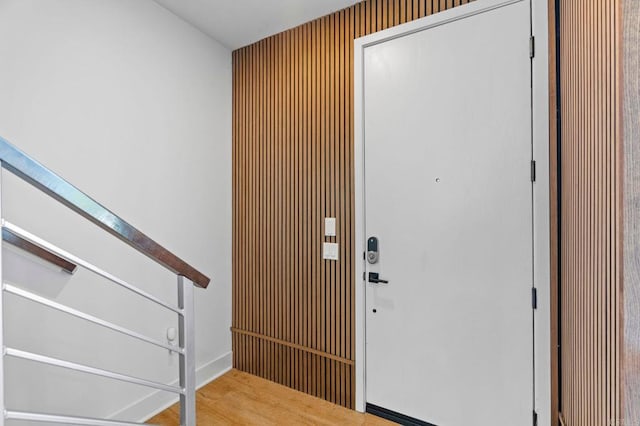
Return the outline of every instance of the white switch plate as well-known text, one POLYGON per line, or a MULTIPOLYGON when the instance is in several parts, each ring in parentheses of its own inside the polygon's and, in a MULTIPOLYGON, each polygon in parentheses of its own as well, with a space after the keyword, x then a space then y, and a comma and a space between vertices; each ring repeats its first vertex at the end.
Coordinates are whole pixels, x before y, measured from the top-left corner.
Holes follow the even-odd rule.
POLYGON ((332 217, 326 217, 325 220, 325 236, 336 236, 336 218, 332 217))
POLYGON ((327 242, 323 243, 323 259, 332 260, 338 260, 339 245, 336 243, 330 243, 327 242))

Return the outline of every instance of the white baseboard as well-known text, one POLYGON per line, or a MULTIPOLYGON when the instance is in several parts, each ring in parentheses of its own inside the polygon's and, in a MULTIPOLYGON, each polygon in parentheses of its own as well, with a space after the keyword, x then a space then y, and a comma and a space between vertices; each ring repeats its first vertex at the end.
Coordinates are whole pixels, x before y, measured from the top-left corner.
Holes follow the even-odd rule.
MULTIPOLYGON (((176 403, 180 399, 176 396, 162 391, 156 391, 146 396, 109 416, 109 419, 138 419, 133 421, 140 422, 144 422, 176 403)), ((198 389, 207 384, 228 371, 232 368, 232 352, 228 352, 218 358, 207 363, 196 369, 196 383, 198 389)), ((177 380, 169 385, 178 386, 178 380, 177 380)))

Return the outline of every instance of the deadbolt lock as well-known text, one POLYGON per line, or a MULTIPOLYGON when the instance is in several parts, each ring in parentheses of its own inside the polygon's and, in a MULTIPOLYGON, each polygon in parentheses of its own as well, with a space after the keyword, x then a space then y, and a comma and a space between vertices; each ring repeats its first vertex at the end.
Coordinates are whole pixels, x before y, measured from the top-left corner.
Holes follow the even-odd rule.
POLYGON ((375 236, 369 238, 367 242, 367 252, 366 256, 367 260, 370 264, 374 264, 378 262, 379 257, 378 244, 378 240, 375 236))

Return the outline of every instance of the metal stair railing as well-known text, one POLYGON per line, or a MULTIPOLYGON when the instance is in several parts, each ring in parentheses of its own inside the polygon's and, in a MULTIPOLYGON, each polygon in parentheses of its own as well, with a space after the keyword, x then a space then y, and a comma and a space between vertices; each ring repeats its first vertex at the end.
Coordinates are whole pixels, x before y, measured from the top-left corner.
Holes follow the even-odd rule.
MULTIPOLYGON (((41 413, 11 410, 5 406, 4 371, 4 358, 9 357, 22 359, 99 376, 178 394, 180 401, 180 425, 185 426, 196 426, 195 391, 194 310, 194 287, 206 288, 210 282, 209 278, 47 168, 0 137, 0 162, 2 167, 47 194, 177 275, 178 306, 174 306, 94 265, 87 261, 5 220, 2 215, 2 204, 0 200, 0 213, 3 240, 60 267, 71 274, 80 267, 100 276, 113 283, 178 315, 179 346, 173 346, 113 323, 4 282, 2 272, 2 249, 0 249, 0 280, 2 287, 0 294, 0 345, 2 352, 0 359, 0 402, 3 412, 0 416, 0 426, 4 426, 7 419, 49 423, 104 426, 123 425, 136 425, 140 423, 48 413, 41 413), (74 317, 97 325, 178 354, 179 358, 179 386, 173 386, 99 368, 5 346, 4 339, 4 317, 3 310, 5 294, 10 294, 67 314, 74 317)), ((2 183, 0 179, 0 199, 2 191, 2 183)))

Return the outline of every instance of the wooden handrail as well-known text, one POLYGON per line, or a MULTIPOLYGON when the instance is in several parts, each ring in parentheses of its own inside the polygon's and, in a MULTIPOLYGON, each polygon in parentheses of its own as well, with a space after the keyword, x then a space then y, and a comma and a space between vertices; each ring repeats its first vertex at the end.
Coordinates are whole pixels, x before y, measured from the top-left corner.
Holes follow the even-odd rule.
POLYGON ((93 223, 126 243, 174 273, 185 277, 190 280, 198 287, 206 288, 210 282, 209 278, 118 216, 77 188, 8 142, 0 136, 0 159, 2 167, 55 199, 93 223))
POLYGON ((29 253, 38 257, 61 268, 61 269, 70 274, 74 274, 77 265, 67 260, 16 235, 6 228, 2 228, 2 240, 29 253))

